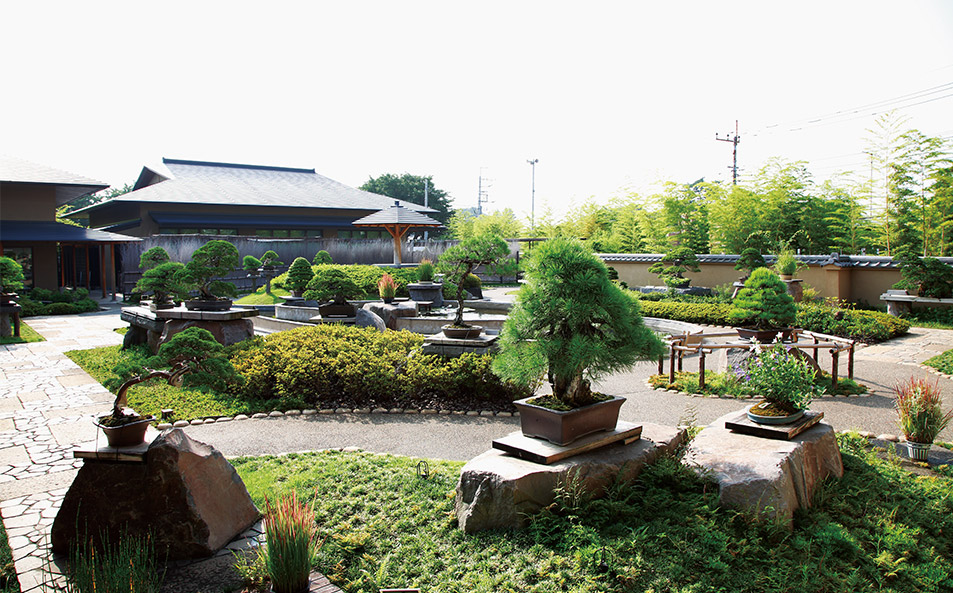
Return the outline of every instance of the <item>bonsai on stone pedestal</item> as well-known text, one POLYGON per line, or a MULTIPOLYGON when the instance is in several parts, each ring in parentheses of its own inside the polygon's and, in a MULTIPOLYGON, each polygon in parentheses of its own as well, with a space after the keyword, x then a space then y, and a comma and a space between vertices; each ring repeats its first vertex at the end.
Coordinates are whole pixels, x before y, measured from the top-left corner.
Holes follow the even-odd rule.
POLYGON ((180 273, 179 278, 185 285, 199 292, 199 297, 186 302, 186 307, 191 310, 221 311, 231 309, 232 301, 225 296, 235 296, 236 290, 234 284, 219 279, 240 266, 239 252, 232 243, 222 240, 213 240, 208 242, 193 253, 191 259, 180 273))
POLYGON ((181 301, 187 294, 187 288, 182 284, 181 275, 185 266, 178 262, 166 261, 146 270, 135 286, 136 290, 143 293, 153 293, 152 302, 150 306, 152 310, 168 309, 174 306, 174 301, 181 301))
POLYGON ((540 437, 560 445, 565 445, 580 437, 602 430, 614 430, 623 398, 594 393, 591 389, 591 380, 628 367, 640 359, 654 359, 664 354, 666 348, 656 335, 642 323, 638 302, 610 281, 606 265, 579 241, 556 238, 537 246, 529 260, 524 283, 501 333, 499 354, 493 364, 494 371, 505 379, 536 388, 546 376, 552 388, 552 395, 528 398, 514 402, 519 409, 523 435, 540 437))
POLYGON ((326 266, 320 268, 308 284, 304 294, 305 299, 319 302, 319 312, 322 317, 355 317, 357 308, 346 299, 356 299, 364 297, 364 291, 338 266, 326 266))
POLYGON ((816 371, 812 368, 796 353, 797 349, 789 349, 781 343, 777 342, 769 348, 761 350, 758 345, 758 356, 748 360, 744 382, 765 400, 749 408, 747 415, 751 421, 763 424, 786 424, 798 420, 803 414, 812 399, 821 395, 824 389, 815 383, 816 371))
POLYGON ((446 337, 467 339, 479 337, 483 330, 482 327, 465 323, 463 319, 465 286, 469 277, 478 265, 492 266, 502 263, 509 254, 509 248, 505 240, 494 234, 486 234, 467 239, 443 252, 438 262, 438 269, 445 274, 446 279, 457 286, 456 298, 458 303, 456 314, 453 323, 443 326, 443 332, 446 337))
POLYGON ((753 270, 745 285, 734 299, 730 319, 742 326, 735 328, 740 337, 755 340, 762 343, 770 343, 790 325, 796 323, 796 310, 793 299, 788 293, 784 284, 775 273, 765 267, 753 270))
POLYGON ((17 297, 16 291, 23 288, 24 275, 21 265, 13 259, 9 257, 0 257, 0 304, 15 304, 17 297))

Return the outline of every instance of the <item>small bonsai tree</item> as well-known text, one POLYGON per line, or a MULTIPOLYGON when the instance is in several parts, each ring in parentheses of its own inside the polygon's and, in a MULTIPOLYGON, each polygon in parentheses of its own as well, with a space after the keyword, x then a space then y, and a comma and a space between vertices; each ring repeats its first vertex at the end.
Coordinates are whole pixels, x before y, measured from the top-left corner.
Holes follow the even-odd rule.
POLYGON ((416 271, 418 281, 423 282, 432 282, 434 275, 434 267, 432 261, 428 259, 424 259, 419 263, 416 271))
POLYGON ((271 269, 278 266, 283 265, 283 262, 279 261, 279 257, 277 253, 271 250, 267 250, 263 255, 261 259, 262 265, 266 270, 271 269))
POLYGON ((953 294, 953 268, 934 258, 922 258, 908 251, 894 258, 901 270, 902 280, 892 286, 895 288, 913 290, 919 296, 935 298, 950 298, 953 294))
POLYGON ((298 257, 292 263, 289 269, 285 286, 291 290, 297 295, 306 289, 314 274, 310 263, 304 257, 298 257))
POLYGON ((319 250, 315 255, 312 261, 313 265, 334 264, 333 260, 330 254, 325 250, 319 250))
POLYGON ((445 273, 449 282, 457 286, 456 296, 458 306, 454 321, 451 325, 457 327, 471 327, 463 322, 464 299, 463 295, 468 277, 478 265, 492 266, 501 264, 509 253, 509 248, 505 240, 496 235, 486 234, 469 238, 443 252, 438 261, 438 269, 445 273))
POLYGON ((9 257, 0 257, 0 292, 11 294, 23 288, 24 275, 21 265, 13 259, 9 257))
POLYGON ((303 296, 308 300, 314 300, 322 303, 332 301, 342 305, 348 299, 359 299, 366 295, 364 290, 359 286, 342 270, 336 267, 328 267, 318 271, 308 284, 303 296))
POLYGON ((557 238, 536 246, 528 264, 525 283, 518 293, 517 301, 501 332, 500 352, 493 364, 494 371, 503 378, 530 386, 546 375, 552 387, 554 396, 567 407, 574 408, 593 403, 595 397, 590 388, 590 381, 628 367, 641 358, 656 358, 665 353, 665 347, 652 331, 643 324, 637 301, 611 282, 606 265, 579 241, 557 238))
POLYGON ((257 276, 259 275, 262 264, 261 260, 251 255, 245 255, 242 261, 242 267, 250 276, 257 276))
POLYGON ((790 326, 796 322, 796 309, 793 299, 788 293, 785 285, 776 274, 767 268, 758 268, 753 271, 734 301, 730 316, 732 321, 741 325, 749 325, 760 330, 790 326))
POLYGON ((135 286, 136 290, 143 293, 153 293, 153 300, 156 305, 161 305, 174 300, 182 300, 187 295, 188 289, 181 281, 184 264, 177 262, 166 261, 146 270, 135 286))
POLYGON ((764 258, 758 249, 748 247, 742 251, 734 268, 736 270, 742 271, 744 275, 740 280, 744 282, 755 269, 767 266, 764 258))
POLYGON ((208 242, 193 253, 191 259, 180 273, 179 278, 183 283, 197 290, 202 300, 216 300, 220 297, 233 296, 237 293, 234 284, 217 279, 223 277, 240 265, 238 249, 231 243, 223 240, 213 240, 208 242))
POLYGON ((651 273, 657 274, 666 286, 671 289, 684 288, 690 284, 690 279, 684 278, 683 273, 687 271, 700 272, 699 261, 695 253, 689 247, 678 247, 663 256, 662 261, 654 264, 647 270, 651 273))
POLYGON ((170 257, 166 250, 160 246, 154 246, 140 255, 139 269, 145 272, 161 264, 171 261, 170 257))

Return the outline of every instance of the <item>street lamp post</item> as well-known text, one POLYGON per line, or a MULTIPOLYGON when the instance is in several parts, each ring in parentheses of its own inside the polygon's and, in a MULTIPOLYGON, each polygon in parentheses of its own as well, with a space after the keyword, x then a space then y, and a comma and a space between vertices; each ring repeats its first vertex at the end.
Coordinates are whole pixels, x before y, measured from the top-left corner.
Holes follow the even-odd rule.
POLYGON ((538 157, 537 159, 527 160, 527 163, 531 165, 532 169, 532 183, 531 206, 531 231, 535 236, 535 166, 539 161, 538 157))

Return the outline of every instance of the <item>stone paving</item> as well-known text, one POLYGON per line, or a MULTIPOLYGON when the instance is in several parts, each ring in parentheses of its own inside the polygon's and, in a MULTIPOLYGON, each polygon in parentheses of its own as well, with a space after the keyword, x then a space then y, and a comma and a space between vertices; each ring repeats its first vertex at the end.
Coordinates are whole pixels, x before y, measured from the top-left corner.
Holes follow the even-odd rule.
MULTIPOLYGON (((59 572, 58 563, 49 560, 46 543, 52 522, 69 485, 82 462, 72 458, 73 447, 98 439, 99 432, 92 423, 94 416, 110 410, 114 396, 65 356, 65 351, 121 344, 123 337, 112 330, 126 325, 119 318, 117 304, 105 302, 106 311, 76 316, 28 318, 27 323, 48 341, 37 343, 0 346, 0 514, 6 527, 23 593, 41 591, 59 572)), ((918 365, 928 358, 953 346, 953 331, 913 328, 909 335, 884 344, 858 349, 857 359, 903 365, 918 365)), ((260 537, 260 528, 244 534, 245 539, 234 542, 228 548, 241 549, 256 545, 260 537)))

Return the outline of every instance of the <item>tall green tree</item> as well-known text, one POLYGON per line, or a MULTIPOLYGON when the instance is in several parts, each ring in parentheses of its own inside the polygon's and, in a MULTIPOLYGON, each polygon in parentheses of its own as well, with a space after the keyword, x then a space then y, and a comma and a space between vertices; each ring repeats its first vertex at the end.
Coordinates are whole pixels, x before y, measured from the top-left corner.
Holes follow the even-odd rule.
POLYGON ((949 160, 945 158, 942 139, 927 136, 916 130, 910 130, 901 136, 902 146, 899 154, 890 166, 888 189, 892 195, 892 203, 888 213, 894 223, 891 238, 898 250, 915 250, 926 256, 937 253, 938 247, 932 239, 938 216, 935 200, 934 176, 949 160))
POLYGON ((445 224, 449 221, 452 211, 450 197, 447 192, 434 186, 432 176, 421 176, 405 173, 399 176, 394 174, 386 173, 376 177, 372 177, 358 188, 362 190, 417 204, 424 205, 425 197, 425 180, 428 186, 427 195, 427 205, 437 211, 431 217, 445 224))

